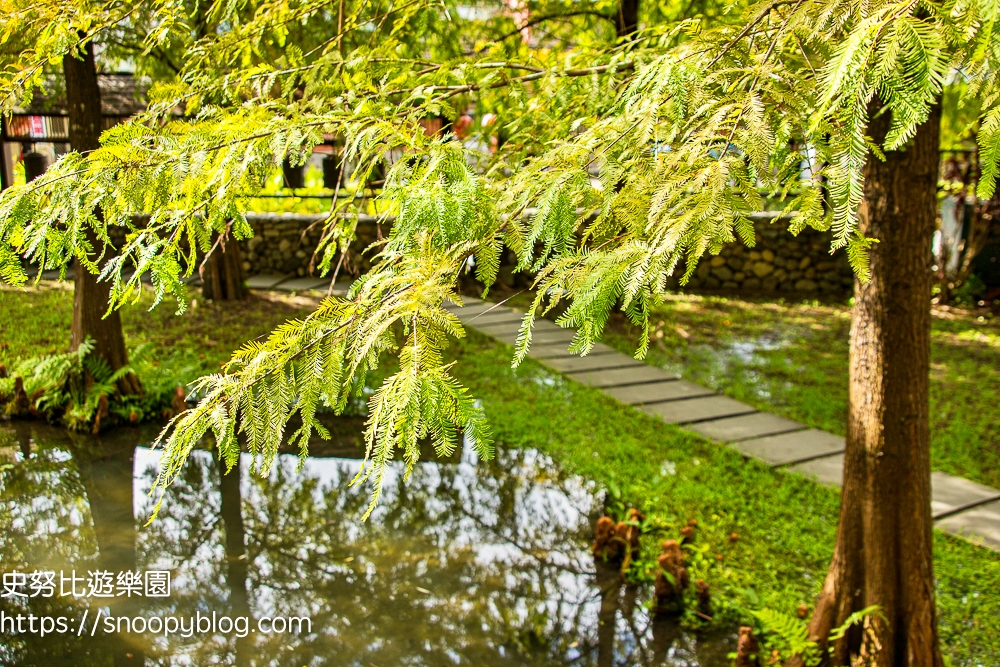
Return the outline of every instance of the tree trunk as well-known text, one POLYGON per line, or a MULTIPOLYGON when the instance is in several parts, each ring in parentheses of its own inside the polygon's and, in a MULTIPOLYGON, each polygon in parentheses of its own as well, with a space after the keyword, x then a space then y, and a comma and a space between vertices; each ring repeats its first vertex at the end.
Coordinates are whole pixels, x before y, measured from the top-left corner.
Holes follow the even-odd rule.
POLYGON ((639 0, 620 0, 617 14, 616 15, 616 33, 619 38, 626 37, 635 33, 638 27, 639 0))
POLYGON ((217 301, 232 301, 246 299, 247 291, 244 285, 244 280, 240 250, 237 241, 231 237, 225 245, 219 242, 217 234, 212 249, 206 259, 203 274, 203 284, 202 293, 204 298, 217 301))
MULTIPOLYGON (((94 353, 106 361, 112 369, 119 369, 128 362, 120 315, 116 310, 104 317, 109 301, 110 289, 108 283, 102 283, 76 259, 74 263, 75 284, 74 305, 71 333, 71 349, 75 351, 89 336, 95 343, 94 353)), ((100 148, 99 138, 103 128, 103 119, 92 43, 88 42, 83 50, 83 59, 78 59, 69 54, 64 57, 63 61, 69 119, 69 136, 72 149, 82 153, 100 148)), ((119 391, 128 394, 139 393, 140 389, 137 379, 131 374, 119 382, 119 391)), ((88 239, 95 250, 100 248, 96 235, 88 230, 88 239)), ((99 210, 95 213, 100 218, 101 214, 99 210)))
MULTIPOLYGON (((871 280, 867 285, 856 281, 851 333, 849 411, 841 511, 834 556, 810 625, 810 635, 820 643, 853 612, 874 604, 880 607, 885 620, 871 618, 870 627, 856 628, 833 647, 832 665, 848 664, 850 656, 862 656, 861 665, 942 667, 938 638, 932 562, 932 520, 930 508, 929 372, 931 273, 931 241, 935 227, 941 109, 936 106, 904 151, 886 152, 884 161, 872 156, 865 167, 864 199, 858 214, 862 233, 878 240, 871 248, 871 280)), ((869 134, 880 144, 889 130, 889 112, 876 117, 881 105, 873 104, 869 134)))

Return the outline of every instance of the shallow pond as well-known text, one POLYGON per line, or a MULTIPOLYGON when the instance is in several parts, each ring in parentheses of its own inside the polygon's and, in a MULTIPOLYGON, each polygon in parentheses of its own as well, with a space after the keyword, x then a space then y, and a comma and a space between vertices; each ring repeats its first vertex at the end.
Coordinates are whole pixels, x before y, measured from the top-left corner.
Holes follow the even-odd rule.
POLYGON ((600 496, 589 482, 565 474, 536 451, 498 446, 494 461, 478 461, 470 448, 446 461, 420 464, 406 483, 394 467, 379 507, 366 524, 360 522, 369 490, 347 485, 360 465, 356 439, 315 449, 300 471, 297 456, 283 456, 268 479, 252 476, 246 458, 238 471, 223 477, 209 451, 195 451, 155 522, 143 527, 154 503, 148 495, 159 456, 148 448, 157 428, 122 429, 97 437, 77 436, 39 424, 0 424, 0 565, 4 576, 0 612, 0 665, 235 665, 392 667, 398 665, 659 665, 724 666, 735 642, 732 636, 695 636, 668 620, 651 619, 646 606, 650 590, 622 585, 617 573, 594 561, 588 547, 600 508, 600 496), (163 572, 169 573, 170 593, 163 596, 163 572), (119 573, 139 571, 138 579, 119 573))

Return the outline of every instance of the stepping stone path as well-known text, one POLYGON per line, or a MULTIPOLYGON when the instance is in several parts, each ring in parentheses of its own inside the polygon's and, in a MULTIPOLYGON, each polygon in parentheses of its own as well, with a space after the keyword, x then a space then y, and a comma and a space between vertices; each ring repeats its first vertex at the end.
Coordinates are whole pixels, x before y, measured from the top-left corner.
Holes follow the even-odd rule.
POLYGON ((280 283, 282 291, 300 291, 319 290, 326 291, 330 284, 330 279, 318 279, 314 277, 307 277, 288 280, 280 283))
POLYGON ((711 421, 695 424, 691 428, 695 431, 711 439, 732 442, 804 430, 804 425, 769 413, 755 412, 750 414, 726 418, 715 419, 711 421))
MULTIPOLYGON (((539 317, 534 323, 528 356, 580 383, 600 389, 616 400, 735 448, 745 456, 791 472, 810 476, 820 483, 837 486, 842 484, 845 438, 767 413, 624 355, 603 344, 596 344, 586 357, 567 351, 576 333, 539 317)), ((1000 552, 1000 491, 954 476, 935 471, 932 475, 932 512, 938 528, 1000 552)), ((504 306, 465 296, 465 306, 445 305, 465 324, 512 346, 517 341, 524 313, 504 306)), ((250 276, 248 288, 298 292, 312 290, 324 293, 329 289, 329 280, 272 274, 250 276)), ((350 283, 340 282, 334 286, 334 294, 345 294, 350 283)), ((42 279, 58 279, 58 272, 45 271, 42 279)))
POLYGON ((263 290, 276 288, 280 283, 291 280, 292 276, 288 275, 268 274, 259 274, 250 277, 247 281, 247 286, 251 289, 263 290))
POLYGON ((782 466, 842 454, 845 449, 845 439, 817 429, 794 430, 790 429, 785 433, 735 442, 733 446, 746 456, 760 459, 774 466, 782 466))
POLYGON ((655 404, 661 402, 715 395, 713 391, 692 383, 682 380, 667 380, 658 382, 620 387, 612 387, 605 390, 607 394, 627 405, 634 405, 655 404))
MULTIPOLYGON (((576 333, 539 317, 534 323, 528 356, 578 382, 602 390, 616 400, 717 441, 725 442, 749 458, 755 458, 777 468, 809 476, 824 484, 839 486, 842 482, 845 442, 844 438, 768 413, 677 377, 599 344, 586 356, 582 357, 567 350, 576 333)), ((1000 551, 1000 491, 948 474, 937 472, 932 474, 932 512, 939 529, 1000 551)), ((465 324, 512 346, 516 341, 524 313, 505 306, 463 296, 465 306, 445 305, 465 324)))

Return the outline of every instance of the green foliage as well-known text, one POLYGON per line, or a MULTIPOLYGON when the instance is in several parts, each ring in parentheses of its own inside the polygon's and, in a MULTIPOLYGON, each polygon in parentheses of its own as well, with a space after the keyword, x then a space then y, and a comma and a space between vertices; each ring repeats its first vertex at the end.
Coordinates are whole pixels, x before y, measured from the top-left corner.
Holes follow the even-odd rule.
MULTIPOLYGON (((850 309, 846 304, 738 299, 675 294, 652 312, 653 341, 646 362, 751 405, 812 427, 844 436, 848 404, 848 373, 850 309)), ((930 417, 932 468, 997 488, 1000 484, 1000 453, 994 446, 994 434, 1000 426, 1000 413, 991 408, 1000 398, 1000 320, 981 310, 934 310, 931 333, 930 417)), ((614 317, 606 330, 604 342, 624 353, 631 351, 639 331, 619 315, 614 317)))
POLYGON ((382 352, 398 349, 397 334, 404 338, 400 355, 400 369, 371 397, 366 435, 365 467, 355 482, 372 480, 374 486, 369 513, 377 502, 385 469, 399 447, 409 470, 417 461, 419 437, 430 436, 440 454, 452 452, 458 428, 483 457, 490 457, 491 439, 481 411, 451 378, 438 353, 450 336, 463 335, 458 319, 440 305, 445 298, 461 302, 453 290, 455 263, 450 251, 440 251, 430 237, 423 236, 418 250, 403 263, 384 263, 379 270, 355 283, 348 298, 328 297, 311 316, 281 325, 265 340, 253 340, 241 348, 219 374, 202 377, 193 388, 202 398, 196 407, 174 418, 160 436, 166 441, 164 460, 156 485, 161 494, 175 480, 190 452, 211 428, 221 455, 231 467, 241 451, 236 434, 244 435, 258 472, 266 475, 285 436, 285 426, 296 413, 303 425, 290 436, 290 443, 298 445, 304 457, 311 432, 327 433, 315 416, 320 406, 339 414, 346 410, 350 396, 360 394, 366 374, 377 367, 382 352))
POLYGON ((986 284, 975 274, 970 274, 968 278, 961 283, 953 293, 953 300, 957 304, 973 308, 980 299, 988 290, 986 284))
MULTIPOLYGON (((740 624, 753 624, 755 610, 768 609, 794 615, 799 604, 811 604, 820 591, 834 545, 840 492, 763 464, 745 460, 737 451, 708 441, 616 402, 599 390, 572 383, 530 359, 514 370, 509 365, 511 349, 473 331, 452 348, 459 360, 454 373, 482 400, 498 441, 507 447, 534 447, 555 460, 566 473, 580 475, 609 490, 609 501, 620 519, 631 505, 645 513, 641 559, 630 568, 629 577, 651 582, 655 576, 662 540, 679 538, 679 531, 692 518, 698 521, 694 542, 684 548, 691 580, 703 579, 711 586, 713 623, 729 632, 740 624), (729 541, 735 531, 740 540, 729 541)), ((1000 559, 991 551, 935 531, 935 584, 944 651, 957 664, 992 664, 1000 653, 1000 598, 992 593, 1000 583, 1000 559)), ((705 621, 694 614, 696 592, 690 586, 684 625, 703 628, 705 621)), ((704 327, 716 330, 725 328, 721 318, 707 321, 704 327)), ((747 310, 746 320, 762 320, 759 310, 747 310)), ((735 325, 740 311, 730 315, 735 325)), ((686 320, 684 326, 696 331, 686 320)))
POLYGON ((831 631, 830 636, 831 642, 836 641, 844 637, 849 629, 855 626, 866 622, 868 619, 877 617, 884 620, 885 618, 881 611, 880 606, 873 605, 851 613, 844 621, 841 625, 831 631))
MULTIPOLYGON (((765 636, 764 646, 768 649, 777 650, 782 664, 796 656, 808 667, 814 667, 822 663, 822 654, 817 643, 809 639, 807 622, 793 616, 777 611, 763 609, 752 613, 762 625, 765 636)), ((863 623, 870 617, 884 618, 878 606, 870 606, 849 615, 841 626, 830 631, 829 640, 831 644, 844 636, 850 628, 863 623)))
POLYGON ((814 667, 820 663, 821 653, 818 646, 815 642, 808 639, 808 630, 806 622, 788 614, 766 609, 754 611, 754 615, 762 625, 767 637, 766 644, 768 648, 777 649, 783 662, 793 657, 799 657, 807 667, 814 667))
POLYGON ((23 381, 23 390, 30 402, 30 409, 41 418, 61 423, 71 430, 90 430, 94 425, 101 399, 106 398, 109 413, 102 422, 105 426, 109 423, 136 422, 151 418, 159 418, 163 410, 170 407, 175 388, 178 384, 174 373, 160 373, 148 360, 149 346, 141 345, 130 351, 130 364, 113 370, 105 360, 93 354, 93 341, 88 339, 74 351, 60 354, 44 354, 19 361, 9 371, 9 376, 0 380, 0 404, 8 415, 18 408, 14 382, 19 378, 23 381), (143 392, 140 396, 123 396, 118 393, 117 383, 128 374, 136 374, 144 381, 143 392))
MULTIPOLYGON (((533 17, 552 29, 533 42, 517 17, 493 4, 469 14, 447 0, 413 0, 384 11, 368 3, 344 1, 335 13, 325 0, 267 0, 89 5, 49 0, 23 5, 3 21, 0 87, 4 111, 46 80, 44 63, 56 63, 87 40, 115 44, 106 57, 124 59, 128 42, 141 69, 157 76, 148 112, 104 133, 100 150, 65 155, 42 177, 0 195, 0 278, 23 284, 18 255, 51 269, 75 259, 93 273, 103 252, 114 257, 101 270, 115 308, 140 298, 142 275, 150 274, 156 302, 171 297, 186 308, 184 283, 217 233, 245 239, 252 231, 244 216, 285 158, 298 165, 323 138, 339 139, 360 183, 387 164, 386 186, 373 204, 347 197, 330 205, 319 264, 327 272, 354 237, 356 214, 368 207, 397 217, 371 274, 360 280, 350 300, 326 302, 311 318, 279 328, 267 342, 237 352, 225 373, 202 379, 203 402, 164 435, 168 454, 160 485, 169 484, 196 439, 211 427, 230 462, 236 454, 235 433, 245 433, 265 470, 289 416, 302 414, 308 435, 317 404, 337 410, 382 354, 400 354, 406 368, 427 375, 426 386, 400 377, 384 387, 371 407, 370 451, 376 500, 380 468, 398 446, 412 465, 412 439, 440 433, 444 423, 480 431, 478 418, 438 353, 461 329, 440 307, 471 258, 485 287, 494 281, 501 252, 514 253, 519 269, 537 271, 538 308, 568 305, 559 322, 579 328, 573 349, 585 354, 601 336, 614 309, 621 308, 644 335, 635 356, 646 355, 650 316, 674 273, 689 277, 700 257, 736 240, 753 244, 749 214, 763 206, 761 191, 786 200, 794 234, 808 226, 832 232, 831 249, 844 249, 861 279, 867 279, 867 249, 856 220, 866 162, 905 145, 948 85, 959 107, 980 109, 981 193, 992 192, 1000 158, 997 4, 811 0, 733 5, 729 13, 704 3, 653 5, 648 14, 664 18, 624 41, 613 38, 605 0, 571 8, 546 2, 533 17), (427 119, 454 120, 472 106, 480 116, 465 141, 424 131, 427 119), (892 114, 887 138, 867 135, 872 113, 892 114), (111 249, 109 229, 125 232, 125 244, 111 249), (29 44, 31 31, 48 22, 44 38, 29 44), (174 65, 170 75, 153 61, 174 65)), ((514 362, 524 359, 533 315, 526 319, 514 362)))
MULTIPOLYGON (((727 630, 753 621, 752 610, 766 608, 790 614, 817 595, 833 548, 840 493, 759 463, 745 462, 739 454, 619 404, 599 390, 573 384, 530 359, 514 370, 510 367, 511 349, 473 331, 445 350, 444 363, 451 363, 456 378, 480 400, 491 421, 501 456, 479 465, 496 469, 533 447, 556 464, 541 468, 543 475, 581 475, 600 488, 617 489, 617 517, 633 505, 645 512, 642 557, 630 568, 629 577, 651 582, 662 539, 675 539, 691 517, 699 521, 694 543, 685 547, 691 580, 704 579, 711 585, 714 627, 727 630), (735 544, 728 540, 733 531, 741 537, 735 544)), ((261 294, 248 301, 215 306, 200 302, 179 318, 164 309, 144 312, 152 297, 147 294, 140 305, 121 310, 128 343, 150 342, 149 357, 165 368, 186 347, 205 354, 204 368, 217 367, 234 341, 248 340, 289 318, 307 316, 310 309, 300 298, 261 294)), ((935 532, 935 583, 943 650, 954 664, 994 664, 1000 645, 1000 560, 990 550, 935 532)), ((700 304, 684 317, 670 320, 695 335, 692 347, 714 333, 727 330, 759 338, 761 330, 812 331, 844 318, 843 310, 675 297, 678 310, 700 304)), ((276 497, 248 516, 262 535, 275 536, 274 525, 282 526, 278 547, 298 548, 310 538, 284 511, 321 499, 347 496, 352 500, 333 511, 320 506, 305 515, 326 540, 347 536, 358 545, 384 535, 384 522, 361 528, 358 540, 349 529, 370 502, 364 489, 339 489, 333 496, 305 488, 300 493, 276 497)), ((28 355, 49 349, 68 327, 73 297, 69 290, 31 289, 18 293, 0 291, 0 337, 11 346, 0 350, 0 360, 11 366, 9 354, 28 355), (20 324, 27 319, 40 325, 29 329, 20 324)), ((163 545, 154 536, 187 506, 205 506, 203 488, 184 487, 215 464, 201 456, 184 467, 181 483, 173 487, 156 527, 141 532, 158 548, 163 545)), ((977 400, 957 376, 972 377, 973 370, 1000 368, 990 356, 975 356, 953 371, 956 375, 939 393, 965 402, 977 400)), ((984 345, 973 338, 957 339, 958 331, 983 337, 996 327, 965 330, 972 325, 936 320, 934 337, 939 349, 944 326, 955 327, 955 350, 984 345)), ((198 530, 182 531, 181 553, 196 543, 215 515, 210 505, 189 524, 198 530)), ((841 358, 836 339, 824 337, 801 354, 816 359, 841 358)), ((378 370, 367 375, 374 387, 397 370, 394 357, 386 357, 378 370)), ((411 510, 427 521, 418 503, 382 504, 386 518, 411 510)), ((73 522, 65 544, 97 549, 73 522)), ((288 585, 301 580, 299 561, 284 559, 288 585)), ((839 379, 826 385, 797 392, 835 397, 839 379)), ((521 486, 519 475, 495 474, 512 493, 521 486)), ((48 465, 44 449, 18 466, 48 465)), ((703 628, 706 622, 690 612, 682 619, 686 627, 703 628)), ((730 364, 721 374, 736 380, 748 373, 730 364)), ((293 464, 274 471, 270 479, 289 477, 293 464)), ((315 557, 325 569, 331 551, 321 548, 315 557)), ((6 500, 11 500, 16 486, 5 477, 6 500)), ((989 421, 995 412, 985 408, 971 411, 989 421)), ((504 511, 504 525, 515 526, 519 518, 504 511)), ((655 343, 649 355, 663 361, 661 348, 655 343)), ((402 557, 403 546, 390 539, 394 555, 402 557)), ((250 483, 263 489, 269 482, 257 476, 250 483)), ((772 390, 784 382, 783 377, 763 385, 772 390)), ((372 584, 382 591, 397 580, 372 584)), ((950 366, 956 356, 935 356, 950 366)), ((435 536, 427 553, 439 553, 435 536)), ((17 500, 2 507, 31 507, 17 500)), ((670 350, 684 346, 667 337, 670 350)), ((799 379, 805 374, 796 366, 790 373, 799 379)), ((950 406, 934 411, 955 415, 950 406)), ((688 610, 696 609, 691 589, 688 610)), ((147 388, 150 377, 139 367, 147 388)), ((943 420, 934 431, 949 428, 943 420)))

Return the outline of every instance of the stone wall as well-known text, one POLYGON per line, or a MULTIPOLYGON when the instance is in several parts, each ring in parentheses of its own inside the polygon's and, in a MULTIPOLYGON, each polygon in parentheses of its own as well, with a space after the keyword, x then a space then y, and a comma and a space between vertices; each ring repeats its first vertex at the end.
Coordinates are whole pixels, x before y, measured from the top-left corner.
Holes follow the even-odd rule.
MULTIPOLYGON (((240 246, 244 272, 248 275, 273 274, 305 276, 309 274, 309 266, 315 249, 319 242, 322 231, 322 219, 311 215, 279 214, 263 214, 247 216, 254 233, 252 238, 240 242, 240 246)), ((359 252, 352 252, 348 261, 342 269, 348 275, 358 275, 370 268, 371 255, 363 255, 361 251, 379 238, 379 229, 377 224, 367 216, 358 223, 357 234, 358 239, 354 245, 359 252)), ((381 230, 383 234, 387 232, 384 224, 381 230)), ((318 275, 318 268, 313 273, 318 275)))
POLYGON ((787 221, 755 220, 756 242, 752 249, 739 242, 725 245, 719 255, 703 257, 686 289, 693 291, 722 291, 746 294, 762 293, 767 294, 779 293, 845 296, 852 292, 854 277, 844 250, 830 255, 830 234, 807 228, 794 237, 787 231, 787 221))
POLYGON ((300 276, 306 276, 312 252, 320 240, 321 224, 317 224, 310 229, 313 220, 302 220, 297 216, 274 216, 267 219, 250 219, 254 237, 240 242, 244 273, 248 275, 267 274, 294 274, 300 276))
MULTIPOLYGON (((704 256, 685 290, 696 292, 726 292, 742 294, 771 294, 848 296, 853 288, 853 274, 843 250, 830 255, 830 234, 807 228, 794 238, 787 230, 787 222, 763 215, 755 219, 756 247, 748 248, 739 242, 726 245, 718 256, 704 256)), ((316 216, 282 214, 250 215, 255 237, 240 243, 246 275, 276 274, 305 276, 321 232, 321 223, 315 224, 316 216)), ((378 228, 374 220, 365 215, 359 222, 357 248, 341 272, 356 276, 370 267, 370 256, 364 256, 359 251, 389 231, 386 226, 378 228)), ((501 282, 524 282, 511 274, 511 265, 501 268, 501 282)))

